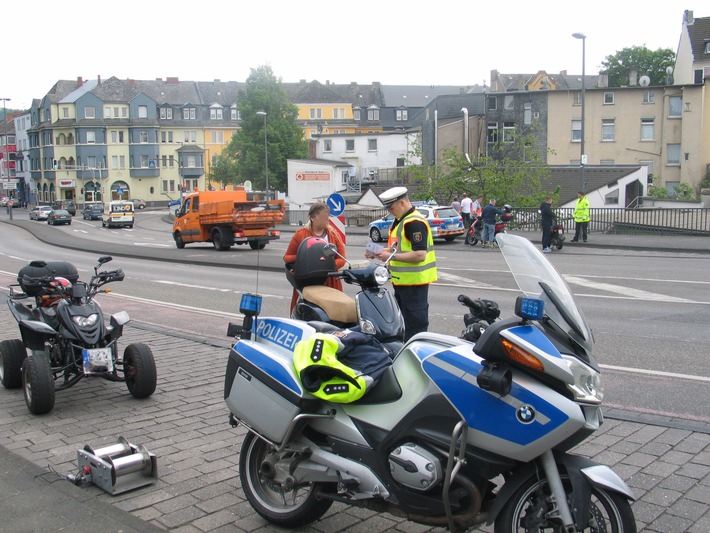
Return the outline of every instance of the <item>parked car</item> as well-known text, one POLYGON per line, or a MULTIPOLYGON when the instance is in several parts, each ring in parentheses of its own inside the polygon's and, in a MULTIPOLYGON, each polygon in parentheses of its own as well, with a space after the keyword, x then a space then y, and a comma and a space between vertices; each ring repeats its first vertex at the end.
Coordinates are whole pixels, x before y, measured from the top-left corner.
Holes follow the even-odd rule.
POLYGON ((49 214, 52 210, 52 207, 47 205, 41 205, 34 207, 30 212, 28 217, 32 220, 47 220, 49 214))
POLYGON ((103 211, 103 204, 99 203, 94 203, 92 204, 87 204, 83 212, 83 220, 101 220, 103 211))
POLYGON ((136 209, 143 209, 146 207, 146 203, 144 200, 140 199, 134 199, 136 198, 128 200, 128 201, 133 202, 135 210, 136 209))
MULTIPOLYGON (((453 207, 449 206, 427 205, 417 205, 416 208, 418 212, 425 216, 431 228, 433 238, 442 238, 448 241, 452 241, 459 236, 464 235, 465 231, 462 218, 453 207)), ((383 218, 373 221, 369 226, 369 234, 371 239, 375 242, 386 240, 394 218, 390 213, 383 218)))
POLYGON ((64 200, 57 200, 52 203, 52 208, 58 210, 64 210, 68 211, 71 216, 76 216, 76 205, 74 201, 69 199, 64 200))
POLYGON ((66 210, 62 209, 54 209, 50 211, 46 222, 50 225, 66 224, 70 225, 72 221, 72 217, 70 213, 66 210))
POLYGON ((5 205, 10 207, 15 208, 21 207, 22 203, 19 199, 13 198, 7 198, 6 201, 5 205))

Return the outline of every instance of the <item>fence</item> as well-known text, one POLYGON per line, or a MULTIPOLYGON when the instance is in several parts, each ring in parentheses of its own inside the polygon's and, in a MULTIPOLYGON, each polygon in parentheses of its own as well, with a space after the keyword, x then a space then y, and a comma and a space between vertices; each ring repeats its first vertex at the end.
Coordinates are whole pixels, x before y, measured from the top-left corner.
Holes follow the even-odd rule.
MULTIPOLYGON (((710 208, 686 208, 678 209, 656 208, 652 209, 594 208, 590 210, 590 220, 589 231, 594 232, 621 234, 671 234, 691 236, 710 236, 710 208)), ((525 231, 540 231, 540 216, 537 208, 513 208, 514 218, 509 225, 510 229, 525 231)), ((350 227, 365 227, 388 213, 383 208, 373 210, 348 210, 343 213, 346 225, 350 227)), ((290 225, 303 225, 308 219, 308 210, 288 210, 287 220, 290 225)), ((555 209, 559 220, 568 230, 574 227, 572 208, 555 209)))

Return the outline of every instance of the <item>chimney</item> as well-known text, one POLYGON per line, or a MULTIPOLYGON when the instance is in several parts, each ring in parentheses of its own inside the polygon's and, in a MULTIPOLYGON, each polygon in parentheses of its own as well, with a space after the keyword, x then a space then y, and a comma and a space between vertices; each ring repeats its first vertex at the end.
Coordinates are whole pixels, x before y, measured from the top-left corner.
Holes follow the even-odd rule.
POLYGON ((155 79, 155 81, 160 82, 164 81, 162 79, 162 78, 159 77, 155 79))
POLYGON ((178 84, 179 82, 179 78, 177 77, 167 77, 166 80, 168 84, 178 84))
POLYGON ((684 20, 685 24, 689 26, 694 24, 694 20, 693 11, 691 10, 686 10, 684 13, 684 20))
POLYGON ((633 69, 631 69, 629 75, 629 86, 636 86, 638 83, 638 74, 637 70, 633 69))
POLYGON ((560 75, 563 76, 567 76, 567 70, 562 70, 561 72, 560 70, 560 75))
POLYGON ((99 75, 97 75, 98 85, 101 86, 101 76, 99 75))
POLYGON ((76 86, 78 88, 82 86, 83 86, 83 81, 82 77, 77 77, 76 86))

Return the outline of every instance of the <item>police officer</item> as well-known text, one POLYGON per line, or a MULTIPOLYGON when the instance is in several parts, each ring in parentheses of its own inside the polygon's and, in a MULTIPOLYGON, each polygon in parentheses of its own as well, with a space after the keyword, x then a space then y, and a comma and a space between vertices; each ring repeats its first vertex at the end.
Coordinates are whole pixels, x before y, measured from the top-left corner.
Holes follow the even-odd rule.
POLYGON ((375 255, 366 253, 366 257, 376 257, 384 261, 396 252, 389 264, 395 296, 403 316, 405 327, 405 342, 417 333, 427 331, 429 322, 428 313, 428 288, 430 283, 437 281, 436 258, 433 245, 433 236, 426 218, 415 209, 408 198, 408 191, 406 187, 394 187, 382 193, 379 197, 385 207, 395 218, 389 232, 388 249, 384 249, 375 255))

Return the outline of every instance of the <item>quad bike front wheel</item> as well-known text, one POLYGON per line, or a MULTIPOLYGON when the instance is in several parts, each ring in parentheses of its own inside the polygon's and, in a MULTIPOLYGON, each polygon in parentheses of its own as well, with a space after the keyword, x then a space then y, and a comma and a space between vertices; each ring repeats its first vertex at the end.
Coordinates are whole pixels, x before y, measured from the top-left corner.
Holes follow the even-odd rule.
POLYGON ((244 439, 240 455, 240 469, 239 474, 242 487, 251 505, 257 513, 274 525, 286 528, 299 528, 311 523, 321 517, 331 507, 332 499, 318 499, 317 494, 318 483, 302 483, 292 487, 285 487, 271 480, 262 470, 262 464, 268 456, 271 451, 270 445, 250 431, 244 439))
POLYGON ((0 341, 0 380, 6 389, 15 389, 22 386, 22 364, 28 354, 22 341, 18 339, 0 341))
POLYGON ((49 412, 53 409, 55 401, 55 393, 54 382, 49 361, 47 357, 43 355, 30 355, 25 358, 22 367, 22 383, 24 391, 24 396, 26 404, 30 412, 37 415, 45 414, 49 412))
POLYGON ((135 343, 127 346, 124 352, 124 375, 127 387, 132 396, 140 399, 149 397, 155 391, 157 383, 157 373, 154 358, 152 352, 148 346, 142 343, 135 343))

